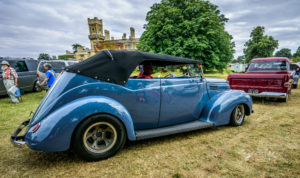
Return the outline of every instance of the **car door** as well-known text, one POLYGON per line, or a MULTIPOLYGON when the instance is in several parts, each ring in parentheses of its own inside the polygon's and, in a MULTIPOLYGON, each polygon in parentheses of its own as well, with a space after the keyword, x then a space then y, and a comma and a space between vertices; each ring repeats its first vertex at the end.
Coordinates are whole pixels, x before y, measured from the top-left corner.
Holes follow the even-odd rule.
POLYGON ((159 123, 158 127, 162 127, 182 123, 187 122, 198 119, 201 111, 204 105, 203 102, 206 96, 204 96, 205 92, 205 87, 203 79, 200 77, 196 77, 194 78, 179 78, 161 79, 161 105, 159 123))
POLYGON ((17 60, 19 61, 15 61, 13 67, 16 71, 18 75, 18 84, 21 89, 26 90, 31 90, 33 89, 31 79, 28 68, 26 64, 25 60, 17 60))
POLYGON ((126 91, 123 92, 114 99, 121 102, 126 108, 129 112, 133 120, 135 130, 148 129, 156 128, 158 124, 159 115, 160 107, 160 79, 129 79, 126 85, 125 84, 126 91))
POLYGON ((38 61, 34 60, 27 60, 25 61, 28 68, 28 72, 27 73, 29 80, 29 87, 27 88, 32 89, 34 88, 34 86, 35 82, 37 81, 37 77, 36 75, 37 73, 37 69, 38 61))

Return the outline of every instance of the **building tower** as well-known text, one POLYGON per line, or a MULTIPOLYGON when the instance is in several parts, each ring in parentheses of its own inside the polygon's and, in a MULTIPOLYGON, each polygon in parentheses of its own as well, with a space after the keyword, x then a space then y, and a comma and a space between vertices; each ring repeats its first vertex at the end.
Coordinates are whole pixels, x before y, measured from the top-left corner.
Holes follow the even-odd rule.
POLYGON ((89 34, 88 38, 89 37, 91 44, 91 50, 94 51, 95 51, 95 48, 94 48, 99 41, 103 41, 104 40, 103 29, 103 23, 101 18, 100 21, 97 17, 93 17, 95 18, 93 19, 88 18, 89 34))

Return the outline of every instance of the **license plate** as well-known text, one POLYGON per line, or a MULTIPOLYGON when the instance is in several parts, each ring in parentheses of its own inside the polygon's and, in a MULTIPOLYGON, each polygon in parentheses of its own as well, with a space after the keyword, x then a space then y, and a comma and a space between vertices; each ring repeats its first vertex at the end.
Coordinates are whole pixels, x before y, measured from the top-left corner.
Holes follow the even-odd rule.
POLYGON ((248 93, 257 94, 258 94, 258 90, 256 89, 250 89, 249 88, 248 93))

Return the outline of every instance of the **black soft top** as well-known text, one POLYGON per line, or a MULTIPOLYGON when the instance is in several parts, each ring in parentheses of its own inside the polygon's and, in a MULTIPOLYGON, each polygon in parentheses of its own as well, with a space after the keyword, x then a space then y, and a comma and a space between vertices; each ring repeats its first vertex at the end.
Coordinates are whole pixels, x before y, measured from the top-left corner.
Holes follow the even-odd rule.
POLYGON ((65 71, 76 73, 96 79, 117 84, 124 85, 127 81, 130 75, 133 71, 138 65, 143 64, 149 63, 155 65, 165 66, 165 65, 188 64, 201 64, 200 61, 184 58, 167 55, 135 51, 130 51, 108 50, 103 50, 95 55, 81 62, 67 67, 65 71))

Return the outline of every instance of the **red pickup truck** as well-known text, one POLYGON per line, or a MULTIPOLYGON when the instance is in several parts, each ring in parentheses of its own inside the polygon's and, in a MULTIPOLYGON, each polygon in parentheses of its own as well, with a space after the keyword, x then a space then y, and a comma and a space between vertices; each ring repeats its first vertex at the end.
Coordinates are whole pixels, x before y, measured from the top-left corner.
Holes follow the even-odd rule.
POLYGON ((291 75, 289 71, 289 67, 290 67, 288 58, 275 57, 273 58, 259 58, 251 60, 251 62, 247 71, 245 74, 229 74, 228 79, 231 89, 243 90, 249 94, 249 95, 257 97, 261 97, 278 98, 282 101, 288 102, 288 95, 291 91, 292 82, 291 79, 291 75))

